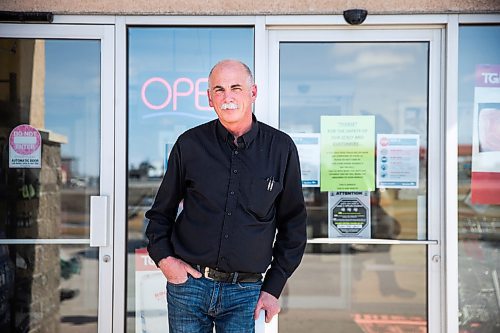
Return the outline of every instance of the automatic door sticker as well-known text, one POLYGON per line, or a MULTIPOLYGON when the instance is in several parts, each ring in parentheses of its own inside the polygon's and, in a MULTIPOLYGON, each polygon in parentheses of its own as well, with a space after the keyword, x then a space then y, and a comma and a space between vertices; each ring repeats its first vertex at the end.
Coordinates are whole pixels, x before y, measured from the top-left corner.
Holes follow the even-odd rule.
POLYGON ((41 168, 41 142, 42 144, 41 136, 37 129, 27 124, 23 124, 14 128, 11 132, 9 138, 9 168, 41 168))

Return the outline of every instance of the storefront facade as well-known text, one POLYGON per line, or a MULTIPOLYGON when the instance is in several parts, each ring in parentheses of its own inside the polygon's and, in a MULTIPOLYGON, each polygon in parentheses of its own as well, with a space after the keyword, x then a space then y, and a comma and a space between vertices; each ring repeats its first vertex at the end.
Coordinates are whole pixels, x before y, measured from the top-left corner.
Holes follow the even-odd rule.
MULTIPOLYGON (((488 1, 469 7, 467 2, 455 4, 456 8, 441 8, 449 4, 430 4, 428 8, 412 8, 380 1, 364 7, 369 13, 362 24, 348 24, 341 11, 352 8, 343 4, 261 4, 245 2, 208 10, 196 2, 153 8, 151 4, 124 2, 122 9, 99 8, 85 1, 70 9, 61 4, 36 9, 55 13, 51 22, 0 22, 0 163, 0 330, 7 332, 167 332, 164 280, 145 253, 144 214, 154 199, 172 144, 183 131, 214 118, 206 97, 208 71, 219 59, 232 58, 243 60, 254 71, 258 92, 255 110, 256 118, 288 133, 295 140, 301 158, 303 189, 308 209, 308 244, 303 262, 288 283, 281 298, 282 312, 275 323, 262 329, 268 332, 477 332, 500 331, 500 249, 500 194, 497 186, 500 169, 500 5, 488 1)), ((16 9, 0 4, 0 10, 33 10, 21 1, 16 9)), ((16 20, 16 13, 8 12, 4 21, 16 20)))

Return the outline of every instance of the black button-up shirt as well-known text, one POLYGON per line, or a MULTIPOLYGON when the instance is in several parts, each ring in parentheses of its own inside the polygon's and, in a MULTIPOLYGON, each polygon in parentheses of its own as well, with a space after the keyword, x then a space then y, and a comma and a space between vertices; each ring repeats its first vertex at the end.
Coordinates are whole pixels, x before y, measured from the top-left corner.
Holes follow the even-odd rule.
POLYGON ((210 267, 225 272, 235 272, 266 273, 262 289, 278 298, 287 280, 300 263, 306 244, 306 211, 302 192, 300 168, 297 150, 291 138, 284 133, 258 121, 254 117, 251 130, 239 138, 235 146, 233 137, 217 119, 186 131, 180 136, 172 149, 165 174, 152 207, 145 215, 150 220, 145 234, 149 239, 148 252, 157 265, 160 260, 169 256, 177 257, 189 263, 210 267), (178 214, 178 206, 183 199, 183 210, 178 214))

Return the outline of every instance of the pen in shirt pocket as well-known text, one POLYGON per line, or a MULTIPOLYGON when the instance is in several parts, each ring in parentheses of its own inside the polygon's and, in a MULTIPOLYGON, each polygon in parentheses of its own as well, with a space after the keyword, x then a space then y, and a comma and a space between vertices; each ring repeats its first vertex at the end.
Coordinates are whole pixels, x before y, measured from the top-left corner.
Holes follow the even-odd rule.
POLYGON ((274 177, 270 177, 266 180, 268 180, 267 190, 271 192, 273 188, 275 180, 274 181, 274 177))

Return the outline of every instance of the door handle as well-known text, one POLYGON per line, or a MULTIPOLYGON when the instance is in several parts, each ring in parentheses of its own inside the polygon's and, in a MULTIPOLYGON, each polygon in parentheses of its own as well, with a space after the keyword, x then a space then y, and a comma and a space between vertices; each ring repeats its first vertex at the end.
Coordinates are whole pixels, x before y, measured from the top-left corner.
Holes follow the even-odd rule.
POLYGON ((90 246, 93 247, 107 246, 108 213, 108 196, 91 196, 90 207, 90 246))
POLYGON ((355 238, 318 238, 308 239, 307 242, 309 244, 363 244, 386 245, 439 245, 438 240, 408 240, 386 239, 377 239, 355 238))

